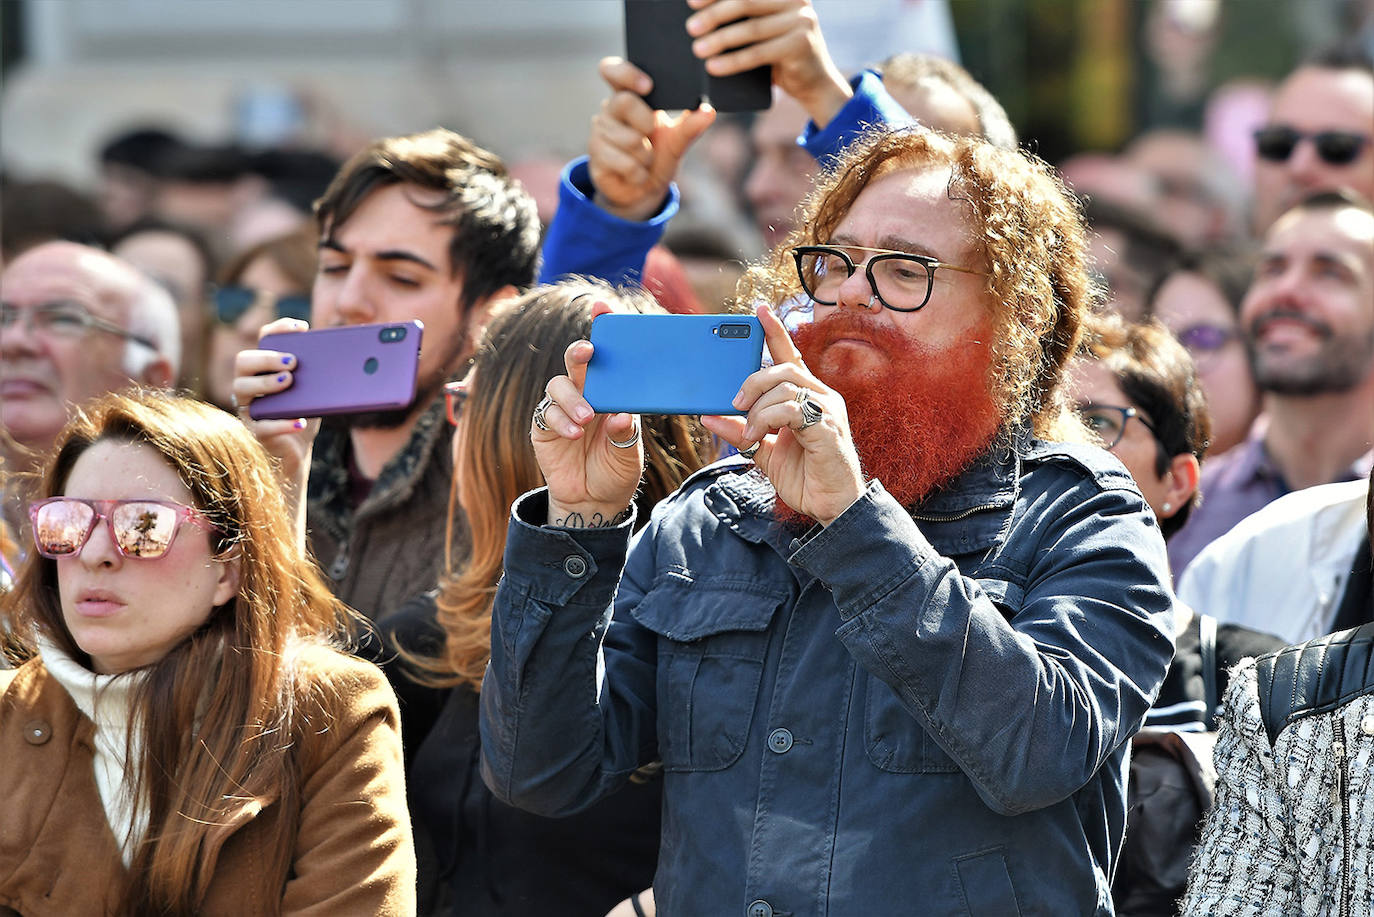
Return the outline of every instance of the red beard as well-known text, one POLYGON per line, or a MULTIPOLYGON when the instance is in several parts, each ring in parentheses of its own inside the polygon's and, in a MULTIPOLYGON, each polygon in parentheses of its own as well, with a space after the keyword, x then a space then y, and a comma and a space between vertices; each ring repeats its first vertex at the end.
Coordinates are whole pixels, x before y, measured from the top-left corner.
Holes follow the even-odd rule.
MULTIPOLYGON (((958 343, 945 350, 936 350, 856 310, 840 309, 818 322, 802 325, 793 336, 807 366, 822 381, 844 396, 852 436, 865 476, 878 479, 903 506, 911 506, 958 475, 990 447, 1002 424, 1002 415, 989 391, 990 330, 978 339, 958 343), (837 340, 856 338, 869 342, 882 351, 882 356, 846 348, 830 349, 837 340), (877 357, 880 367, 869 365, 877 357)), ((811 521, 778 501, 777 516, 787 524, 811 521)))

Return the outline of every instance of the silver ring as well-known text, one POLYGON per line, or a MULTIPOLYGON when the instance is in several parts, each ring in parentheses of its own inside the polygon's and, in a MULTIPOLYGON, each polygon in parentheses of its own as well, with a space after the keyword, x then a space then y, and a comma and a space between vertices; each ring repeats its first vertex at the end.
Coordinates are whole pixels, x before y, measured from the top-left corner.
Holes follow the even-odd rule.
POLYGON ((546 411, 553 403, 551 396, 546 392, 544 396, 537 405, 533 411, 532 420, 535 426, 540 430, 544 432, 550 432, 551 429, 546 422, 546 411))
POLYGON ((618 441, 608 436, 608 440, 611 445, 617 448, 624 449, 629 449, 635 446, 639 441, 641 437, 641 425, 637 419, 634 424, 632 435, 626 441, 618 441))
POLYGON ((804 430, 816 424, 822 419, 824 412, 823 406, 812 398, 813 393, 808 389, 800 388, 794 400, 801 407, 802 422, 798 430, 804 430))
POLYGON ((738 450, 739 455, 747 459, 752 460, 760 448, 761 442, 757 442, 746 448, 742 448, 738 450))

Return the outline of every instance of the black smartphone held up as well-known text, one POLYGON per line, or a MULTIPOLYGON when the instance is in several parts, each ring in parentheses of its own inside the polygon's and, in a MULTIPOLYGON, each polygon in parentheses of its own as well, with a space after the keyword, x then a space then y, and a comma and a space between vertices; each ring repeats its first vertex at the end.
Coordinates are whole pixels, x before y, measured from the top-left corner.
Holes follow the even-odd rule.
POLYGON ((248 409, 252 419, 285 419, 408 408, 415 396, 423 326, 418 320, 404 323, 358 325, 265 335, 259 343, 259 348, 295 354, 297 360, 291 387, 280 392, 255 398, 248 409))
POLYGON ((760 368, 764 339, 758 318, 746 315, 665 315, 603 314, 593 320, 590 338, 594 348, 585 379, 584 396, 597 413, 694 414, 742 414, 730 403, 747 377, 760 368))
POLYGON ((691 52, 693 38, 687 33, 685 23, 693 12, 685 0, 625 0, 626 58, 653 78, 654 88, 645 98, 652 108, 663 110, 694 109, 706 98, 718 112, 764 111, 771 106, 771 68, 765 66, 728 77, 719 78, 708 76, 703 62, 691 52))

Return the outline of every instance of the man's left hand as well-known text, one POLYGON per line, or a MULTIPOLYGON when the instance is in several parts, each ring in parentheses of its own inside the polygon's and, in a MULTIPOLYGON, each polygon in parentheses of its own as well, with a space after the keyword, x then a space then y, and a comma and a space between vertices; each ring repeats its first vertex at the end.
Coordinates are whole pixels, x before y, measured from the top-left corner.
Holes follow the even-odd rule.
POLYGON ((712 432, 744 452, 757 443, 754 461, 774 486, 780 501, 826 526, 862 496, 866 488, 850 431, 843 397, 811 374, 781 320, 769 308, 760 306, 758 314, 774 364, 748 376, 733 404, 748 413, 746 417, 728 416, 703 417, 703 424, 712 432))

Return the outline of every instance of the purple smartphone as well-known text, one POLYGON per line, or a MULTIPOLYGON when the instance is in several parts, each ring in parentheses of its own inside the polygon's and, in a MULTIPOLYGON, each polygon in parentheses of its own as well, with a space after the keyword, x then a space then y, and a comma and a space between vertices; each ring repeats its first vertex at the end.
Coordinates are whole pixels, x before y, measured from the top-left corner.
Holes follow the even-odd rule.
POLYGON ((252 400, 249 412, 252 419, 286 419, 406 408, 414 400, 423 326, 418 320, 404 323, 367 324, 267 335, 260 340, 259 348, 294 354, 298 362, 290 388, 252 400))

